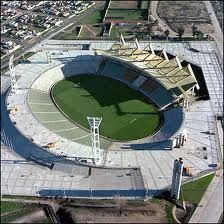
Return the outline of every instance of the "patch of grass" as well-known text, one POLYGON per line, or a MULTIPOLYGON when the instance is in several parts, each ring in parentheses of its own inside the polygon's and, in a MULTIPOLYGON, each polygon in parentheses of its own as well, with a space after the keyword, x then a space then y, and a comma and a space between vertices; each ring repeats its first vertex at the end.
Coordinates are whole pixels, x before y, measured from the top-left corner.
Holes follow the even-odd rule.
POLYGON ((35 204, 26 204, 15 202, 9 202, 1 201, 1 223, 7 223, 12 221, 22 216, 38 210, 39 208, 39 206, 35 204), (3 215, 2 214, 7 212, 11 212, 9 214, 3 215))
POLYGON ((199 179, 186 184, 182 185, 181 189, 183 194, 183 198, 182 199, 182 194, 180 198, 181 202, 183 199, 184 197, 184 201, 188 201, 194 204, 198 205, 208 186, 212 180, 215 174, 214 173, 209 175, 208 175, 199 179))
POLYGON ((40 197, 30 196, 25 196, 11 195, 2 195, 2 198, 19 199, 23 199, 32 200, 38 200, 39 198, 40 197))
POLYGON ((115 37, 119 37, 119 28, 117 26, 113 26, 110 33, 110 37, 117 38, 115 37))
POLYGON ((141 7, 140 5, 141 9, 148 9, 149 5, 149 1, 147 0, 141 0, 141 7))
POLYGON ((103 117, 100 127, 100 133, 104 136, 114 139, 121 140, 132 140, 142 138, 155 132, 159 127, 161 120, 158 108, 151 103, 144 95, 130 88, 121 82, 113 79, 100 76, 85 75, 75 76, 61 81, 54 86, 51 92, 52 97, 56 102, 61 110, 73 121, 78 123, 89 130, 89 125, 87 120, 87 116, 103 117))
POLYGON ((82 20, 81 24, 92 24, 101 23, 102 21, 103 14, 103 10, 96 10, 95 12, 90 15, 86 17, 82 20))
POLYGON ((106 18, 108 19, 112 19, 112 17, 115 21, 115 19, 119 20, 130 21, 146 20, 147 18, 147 10, 125 10, 115 9, 111 9, 110 11, 109 9, 106 18))
POLYGON ((1 201, 1 207, 0 205, 1 213, 2 214, 8 212, 14 211, 17 210, 21 209, 25 206, 21 203, 13 202, 1 201))
POLYGON ((30 57, 36 53, 34 52, 29 52, 25 53, 23 56, 19 57, 15 62, 14 60, 14 65, 17 65, 18 63, 22 63, 24 59, 25 60, 26 60, 30 57))
POLYGON ((167 216, 167 222, 170 223, 176 223, 176 222, 173 216, 172 211, 172 210, 174 206, 175 205, 169 202, 168 201, 165 207, 165 209, 167 216))
POLYGON ((73 40, 77 39, 77 34, 70 32, 61 32, 57 34, 50 39, 61 40, 73 40))

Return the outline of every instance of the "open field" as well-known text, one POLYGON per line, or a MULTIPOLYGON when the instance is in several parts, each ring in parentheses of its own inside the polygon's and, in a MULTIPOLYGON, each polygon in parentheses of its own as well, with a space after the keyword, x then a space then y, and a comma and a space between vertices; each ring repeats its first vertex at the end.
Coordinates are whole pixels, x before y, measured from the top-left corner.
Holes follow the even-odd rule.
POLYGON ((113 9, 109 9, 107 14, 106 19, 116 20, 133 21, 147 20, 147 10, 125 10, 113 9))
POLYGON ((202 32, 207 34, 213 32, 213 30, 209 16, 205 5, 203 1, 190 1, 192 2, 186 1, 159 1, 157 9, 157 12, 160 18, 162 19, 176 32, 178 27, 182 25, 185 29, 185 35, 190 35, 191 37, 192 33, 191 27, 194 23, 198 28, 198 30, 202 31, 202 32))
POLYGON ((40 209, 38 205, 32 204, 33 205, 29 204, 30 205, 26 204, 24 205, 23 203, 11 202, 1 201, 1 223, 7 223, 12 221, 18 218, 27 214, 29 214, 40 209))
POLYGON ((103 10, 97 10, 90 15, 81 20, 81 24, 94 24, 102 22, 103 12, 103 10))
POLYGON ((95 223, 153 223, 166 223, 170 221, 172 224, 173 219, 166 213, 167 207, 170 203, 163 200, 157 200, 159 201, 152 200, 144 202, 142 201, 129 201, 122 199, 117 198, 113 200, 101 200, 95 201, 86 200, 86 203, 75 203, 77 202, 67 204, 63 209, 69 213, 69 215, 75 223, 86 223, 90 222, 95 223), (87 204, 88 206, 84 205, 87 204), (93 204, 93 206, 90 205, 93 204))
POLYGON ((51 39, 64 40, 72 40, 77 39, 77 34, 70 32, 61 32, 57 34, 51 39))
POLYGON ((101 34, 103 29, 102 26, 96 25, 84 25, 81 31, 80 35, 81 39, 83 37, 90 38, 99 37, 101 34))
POLYGON ((151 1, 145 0, 140 0, 124 1, 114 1, 112 0, 110 5, 110 9, 148 9, 148 3, 151 1))
POLYGON ((73 121, 78 123, 89 130, 89 125, 87 120, 87 116, 93 116, 102 117, 102 122, 100 128, 100 133, 104 136, 114 139, 121 140, 132 140, 142 138, 155 132, 159 127, 161 120, 158 109, 146 99, 143 95, 128 87, 119 81, 108 78, 97 76, 75 76, 69 79, 58 82, 52 90, 51 94, 61 110, 73 121))
POLYGON ((110 5, 110 9, 137 9, 138 4, 138 0, 126 1, 114 1, 112 0, 110 5))

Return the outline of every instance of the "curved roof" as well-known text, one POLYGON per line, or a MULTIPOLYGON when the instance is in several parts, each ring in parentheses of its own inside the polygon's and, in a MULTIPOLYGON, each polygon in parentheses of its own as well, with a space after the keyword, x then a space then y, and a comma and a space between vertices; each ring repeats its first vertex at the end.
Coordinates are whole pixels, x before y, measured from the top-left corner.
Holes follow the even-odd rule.
POLYGON ((122 36, 121 38, 121 42, 117 43, 115 42, 109 50, 102 51, 103 54, 110 55, 131 63, 137 66, 145 71, 144 74, 153 77, 163 85, 166 89, 171 91, 173 96, 177 98, 181 97, 188 98, 187 91, 191 89, 195 86, 198 86, 198 83, 196 79, 193 71, 190 64, 189 64, 183 68, 178 57, 177 56, 170 60, 167 55, 164 49, 160 52, 156 54, 149 43, 144 49, 141 49, 137 39, 133 43, 126 44, 122 36))

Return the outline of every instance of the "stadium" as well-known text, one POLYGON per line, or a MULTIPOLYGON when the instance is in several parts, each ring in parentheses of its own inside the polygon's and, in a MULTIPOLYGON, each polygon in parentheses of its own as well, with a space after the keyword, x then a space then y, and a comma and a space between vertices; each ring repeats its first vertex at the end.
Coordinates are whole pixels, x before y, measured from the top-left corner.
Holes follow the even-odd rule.
POLYGON ((34 48, 35 53, 31 58, 31 64, 19 64, 13 70, 17 77, 18 90, 13 94, 13 88, 6 91, 2 105, 2 118, 5 124, 2 130, 2 140, 5 145, 13 150, 23 158, 47 169, 57 177, 57 172, 70 173, 74 177, 88 174, 92 179, 91 183, 83 180, 82 184, 66 187, 46 186, 39 186, 31 192, 23 194, 47 196, 58 196, 66 194, 67 197, 90 197, 90 188, 92 197, 113 197, 118 196, 140 198, 151 197, 159 194, 170 187, 172 176, 173 159, 183 158, 186 172, 183 181, 187 181, 193 176, 202 175, 216 168, 220 158, 217 147, 211 146, 211 140, 217 136, 212 134, 208 140, 203 137, 209 129, 208 123, 203 123, 209 112, 203 110, 207 105, 209 97, 208 91, 201 67, 190 60, 178 56, 164 48, 156 50, 150 42, 143 45, 136 40, 132 42, 126 42, 122 36, 120 41, 105 43, 84 43, 78 42, 74 44, 52 44, 40 45, 34 48), (192 132, 197 141, 191 138, 192 132), (102 184, 104 177, 107 183, 102 184), (186 122, 193 119, 195 122, 186 122), (195 133, 190 131, 197 129, 195 133))

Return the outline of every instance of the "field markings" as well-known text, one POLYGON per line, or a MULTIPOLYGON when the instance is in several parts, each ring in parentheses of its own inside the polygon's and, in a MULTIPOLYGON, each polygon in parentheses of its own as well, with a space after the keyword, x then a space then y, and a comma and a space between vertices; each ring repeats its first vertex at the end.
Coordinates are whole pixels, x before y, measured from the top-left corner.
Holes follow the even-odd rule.
POLYGON ((88 136, 92 134, 88 134, 74 139, 70 139, 73 141, 73 140, 77 140, 88 136))
POLYGON ((133 119, 133 120, 128 123, 132 123, 138 119, 133 119))
POLYGON ((33 102, 29 102, 29 104, 33 104, 42 105, 54 105, 51 103, 39 103, 33 102))
POLYGON ((39 112, 33 111, 33 113, 59 113, 60 115, 60 112, 59 111, 49 112, 39 112))
POLYGON ((63 129, 56 131, 54 131, 55 133, 62 132, 70 130, 73 130, 78 128, 80 127, 71 127, 73 128, 63 129))
POLYGON ((68 120, 63 119, 63 120, 49 121, 45 121, 41 123, 50 123, 63 122, 68 120))

